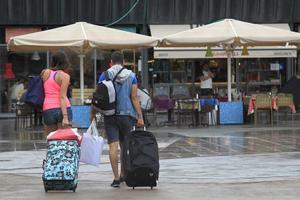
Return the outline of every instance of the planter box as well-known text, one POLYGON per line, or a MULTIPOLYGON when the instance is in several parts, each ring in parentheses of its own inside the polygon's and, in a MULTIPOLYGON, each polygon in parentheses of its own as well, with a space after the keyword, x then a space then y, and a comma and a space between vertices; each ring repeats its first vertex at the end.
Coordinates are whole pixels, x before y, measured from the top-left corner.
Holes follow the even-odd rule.
POLYGON ((219 115, 220 121, 219 119, 220 124, 243 124, 243 102, 220 102, 219 107, 219 115))
POLYGON ((71 107, 73 116, 72 125, 72 127, 81 128, 88 128, 90 125, 90 121, 89 121, 91 106, 82 105, 80 106, 73 106, 71 107))

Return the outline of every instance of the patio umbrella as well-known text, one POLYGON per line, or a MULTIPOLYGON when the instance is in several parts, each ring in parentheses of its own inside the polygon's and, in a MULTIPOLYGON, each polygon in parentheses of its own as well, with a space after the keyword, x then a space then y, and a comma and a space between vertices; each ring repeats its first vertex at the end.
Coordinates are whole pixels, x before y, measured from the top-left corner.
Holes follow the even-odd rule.
POLYGON ((84 22, 77 22, 77 23, 65 26, 44 31, 17 36, 11 38, 8 44, 8 51, 21 52, 44 51, 52 51, 64 49, 70 49, 79 54, 80 62, 80 78, 81 100, 83 101, 84 78, 83 73, 83 62, 85 54, 93 48, 108 49, 132 49, 144 47, 151 47, 156 46, 159 40, 155 38, 139 34, 127 32, 101 26, 91 24, 84 22))
POLYGON ((300 44, 300 33, 284 30, 267 26, 244 22, 232 19, 225 19, 220 21, 196 28, 171 35, 164 37, 161 42, 160 46, 167 47, 211 47, 218 46, 222 47, 226 50, 227 54, 227 67, 228 101, 231 101, 231 61, 232 53, 235 48, 239 46, 247 47, 248 46, 284 46, 288 44, 300 44))

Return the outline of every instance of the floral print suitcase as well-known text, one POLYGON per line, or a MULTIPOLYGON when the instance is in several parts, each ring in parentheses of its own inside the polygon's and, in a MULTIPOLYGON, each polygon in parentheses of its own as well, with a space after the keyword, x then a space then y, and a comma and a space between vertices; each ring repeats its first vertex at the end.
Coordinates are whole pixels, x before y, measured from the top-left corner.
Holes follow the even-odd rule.
POLYGON ((78 180, 79 158, 79 154, 80 150, 77 141, 55 140, 53 141, 48 141, 48 146, 47 157, 45 161, 44 159, 43 166, 44 172, 42 177, 44 184, 45 191, 48 192, 48 190, 72 190, 75 192, 77 185, 78 180))

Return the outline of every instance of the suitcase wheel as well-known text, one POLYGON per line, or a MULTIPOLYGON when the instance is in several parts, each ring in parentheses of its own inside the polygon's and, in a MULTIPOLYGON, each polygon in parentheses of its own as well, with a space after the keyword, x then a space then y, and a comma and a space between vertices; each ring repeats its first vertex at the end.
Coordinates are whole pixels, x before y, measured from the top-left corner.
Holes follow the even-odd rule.
POLYGON ((72 191, 75 192, 76 192, 77 184, 73 187, 72 191))
POLYGON ((151 190, 153 190, 153 186, 151 186, 151 190))
POLYGON ((44 183, 44 191, 47 193, 49 189, 49 188, 45 182, 44 183))
POLYGON ((135 187, 132 188, 135 189, 135 187))

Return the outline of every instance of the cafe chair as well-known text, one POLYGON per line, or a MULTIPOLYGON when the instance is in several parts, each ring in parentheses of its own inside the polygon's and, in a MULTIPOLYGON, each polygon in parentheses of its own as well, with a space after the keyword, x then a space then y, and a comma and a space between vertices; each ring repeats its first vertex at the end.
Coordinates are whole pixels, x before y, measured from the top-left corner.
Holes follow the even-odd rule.
POLYGON ((190 93, 188 85, 184 84, 173 85, 171 95, 172 99, 176 101, 175 111, 177 115, 177 126, 180 127, 182 123, 186 124, 190 121, 189 125, 193 125, 196 123, 195 122, 194 118, 197 100, 192 99, 190 93))
POLYGON ((174 100, 170 98, 170 86, 167 84, 156 84, 154 85, 153 96, 154 116, 154 122, 156 126, 158 125, 157 118, 157 116, 158 112, 163 113, 161 112, 166 112, 168 115, 168 121, 162 122, 158 124, 162 125, 166 125, 173 124, 172 117, 172 112, 175 106, 175 104, 174 100))
POLYGON ((175 108, 177 116, 177 126, 179 127, 183 124, 187 125, 192 126, 196 125, 195 115, 197 114, 196 110, 198 109, 199 105, 199 101, 196 99, 178 99, 176 102, 175 108))
POLYGON ((20 130, 31 127, 33 126, 34 120, 33 115, 34 117, 34 111, 31 106, 27 105, 29 104, 21 103, 17 103, 16 108, 16 115, 15 126, 15 130, 20 130))
POLYGON ((179 85, 175 85, 172 87, 172 91, 171 96, 172 98, 177 100, 178 99, 186 99, 191 98, 190 92, 188 86, 185 84, 181 84, 179 85))
POLYGON ((243 99, 243 104, 244 116, 245 122, 253 123, 253 117, 254 119, 253 115, 248 115, 248 109, 251 98, 251 96, 244 96, 243 99))
POLYGON ((160 84, 155 84, 153 90, 153 96, 155 97, 159 96, 163 96, 170 97, 170 86, 169 84, 159 83, 160 84))
POLYGON ((293 123, 294 119, 293 113, 291 107, 293 105, 294 105, 293 99, 293 95, 288 93, 278 93, 277 96, 277 108, 278 106, 276 113, 276 120, 278 125, 279 119, 279 113, 284 113, 288 114, 289 112, 291 115, 291 119, 293 123))
POLYGON ((199 107, 200 121, 199 121, 202 126, 216 125, 217 123, 217 113, 216 111, 219 104, 219 100, 215 98, 211 97, 209 98, 203 98, 199 99, 199 103, 200 103, 199 107))
POLYGON ((257 125, 257 121, 258 113, 261 112, 268 112, 270 117, 270 122, 273 126, 273 116, 272 101, 272 97, 270 95, 266 94, 257 94, 255 98, 254 115, 254 121, 255 125, 257 125))
POLYGON ((251 96, 244 96, 243 99, 243 103, 247 108, 251 99, 251 96))

